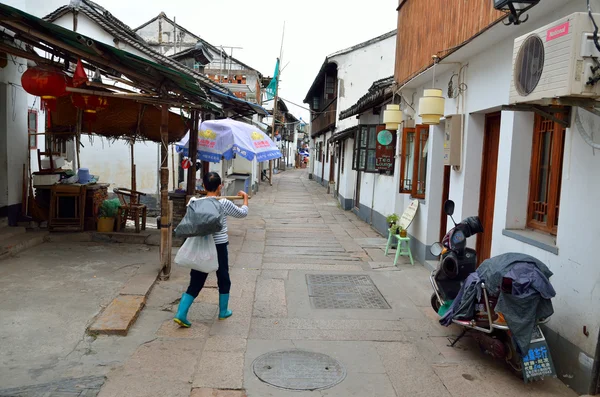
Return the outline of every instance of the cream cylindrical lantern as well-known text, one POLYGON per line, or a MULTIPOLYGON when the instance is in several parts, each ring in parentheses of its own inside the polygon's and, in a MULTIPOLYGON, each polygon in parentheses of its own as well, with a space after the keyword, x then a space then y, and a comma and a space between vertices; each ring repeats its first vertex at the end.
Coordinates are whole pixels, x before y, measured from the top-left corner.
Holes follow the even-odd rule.
POLYGON ((403 114, 400 109, 400 105, 394 104, 388 104, 385 109, 383 115, 383 122, 387 130, 396 130, 399 128, 399 124, 403 122, 403 114))
POLYGON ((425 89, 423 97, 419 101, 419 115, 422 119, 422 123, 426 125, 438 125, 440 122, 440 118, 444 116, 444 105, 445 101, 441 89, 425 89))

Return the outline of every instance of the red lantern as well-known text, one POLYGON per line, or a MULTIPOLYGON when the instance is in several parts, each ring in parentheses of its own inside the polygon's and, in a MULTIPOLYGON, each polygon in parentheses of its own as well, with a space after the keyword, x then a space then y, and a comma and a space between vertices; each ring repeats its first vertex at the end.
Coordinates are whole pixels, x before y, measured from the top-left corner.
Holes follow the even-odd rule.
POLYGON ((192 163, 190 159, 186 157, 186 158, 183 159, 181 165, 184 170, 187 169, 189 169, 191 167, 192 163))
POLYGON ((68 95, 67 89, 68 78, 65 74, 59 71, 51 69, 47 69, 38 66, 28 68, 23 74, 21 78, 21 83, 24 90, 30 94, 41 97, 42 101, 42 110, 56 110, 57 98, 68 95))
POLYGON ((106 109, 108 106, 108 101, 106 97, 96 96, 97 95, 77 94, 72 94, 71 99, 74 106, 78 108, 83 110, 85 113, 94 114, 94 115, 99 111, 106 109))

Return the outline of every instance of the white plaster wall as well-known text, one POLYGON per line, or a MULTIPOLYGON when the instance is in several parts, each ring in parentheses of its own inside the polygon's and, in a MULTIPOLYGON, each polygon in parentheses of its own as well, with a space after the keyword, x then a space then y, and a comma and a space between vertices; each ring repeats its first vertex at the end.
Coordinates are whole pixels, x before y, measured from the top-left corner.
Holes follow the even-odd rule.
POLYGON ((498 186, 508 185, 509 189, 498 189, 494 225, 492 255, 508 252, 521 252, 534 256, 547 264, 554 274, 551 280, 557 292, 554 300, 555 314, 549 326, 593 357, 600 320, 600 310, 597 305, 600 295, 600 272, 594 247, 600 234, 600 216, 597 204, 600 200, 600 184, 591 182, 598 179, 597 171, 600 167, 600 157, 594 155, 592 149, 585 143, 575 127, 567 130, 564 153, 559 223, 556 239, 557 255, 503 235, 502 229, 523 226, 528 194, 528 172, 525 173, 525 181, 517 176, 519 172, 529 171, 532 133, 528 131, 524 134, 521 126, 532 125, 532 116, 526 114, 519 120, 515 120, 512 128, 501 128, 501 149, 512 149, 512 155, 509 161, 510 167, 498 167, 498 186), (591 332, 587 338, 582 331, 584 324, 591 332))
MULTIPOLYGON (((110 191, 116 187, 122 187, 131 188, 131 149, 128 141, 120 139, 113 142, 97 136, 91 137, 94 143, 90 144, 90 136, 84 135, 82 139, 83 146, 80 151, 81 167, 89 168, 91 174, 100 176, 100 183, 110 183, 110 191)), ((136 167, 136 186, 137 190, 154 196, 159 193, 160 144, 152 142, 136 142, 134 148, 134 156, 136 167)), ((169 189, 173 189, 171 147, 168 151, 169 189)), ((175 168, 178 169, 178 156, 175 152, 175 168)))
POLYGON ((23 165, 27 164, 28 150, 27 113, 27 93, 20 87, 21 81, 21 71, 26 67, 19 64, 26 64, 26 60, 15 56, 14 61, 16 65, 10 59, 5 68, 0 68, 0 83, 5 85, 5 93, 0 100, 0 105, 4 108, 0 113, 0 207, 12 205, 22 202, 23 169, 23 165))
POLYGON ((343 173, 340 173, 339 190, 339 194, 346 199, 353 199, 354 195, 356 180, 356 172, 352 170, 353 149, 354 145, 354 139, 347 139, 345 142, 344 167, 343 173))
MULTIPOLYGON (((521 252, 534 256, 547 264, 554 273, 552 281, 558 295, 553 301, 556 312, 548 326, 593 357, 600 322, 600 309, 597 304, 600 294, 600 269, 593 249, 600 234, 600 216, 597 212, 600 195, 600 184, 591 182, 599 180, 600 159, 584 141, 575 129, 568 129, 566 137, 558 230, 556 238, 557 255, 501 234, 505 228, 515 229, 524 228, 526 221, 526 205, 528 197, 533 114, 519 112, 502 112, 492 248, 492 256, 507 252, 521 252), (584 324, 590 332, 587 338, 582 331, 584 324)), ((451 173, 450 196, 456 203, 456 220, 478 214, 485 113, 499 110, 501 105, 507 104, 512 65, 513 39, 570 13, 586 11, 584 2, 570 1, 562 4, 560 9, 550 10, 542 17, 532 18, 525 24, 511 28, 514 33, 511 38, 489 46, 489 50, 462 62, 469 65, 464 72, 468 88, 465 94, 465 119, 462 169, 451 173)), ((432 165, 428 171, 428 191, 426 200, 421 205, 410 232, 422 242, 429 244, 437 238, 440 226, 436 224, 441 206, 441 190, 435 191, 442 182, 442 167, 433 164, 441 161, 441 157, 432 155, 432 165)), ((436 77, 436 86, 443 89, 444 95, 451 74, 461 68, 457 64, 455 71, 436 77)), ((446 114, 456 114, 456 100, 446 100, 446 114)), ((430 148, 440 145, 434 141, 441 139, 432 127, 430 134, 430 148)), ((427 84, 416 90, 416 112, 418 115, 418 101, 423 89, 431 86, 427 84)), ((475 239, 470 239, 469 244, 474 247, 475 239)), ((547 241, 553 239, 540 237, 547 241)), ((463 112, 459 105, 459 113, 463 112)))
MULTIPOLYGON (((45 112, 41 111, 41 104, 40 98, 27 94, 28 109, 36 110, 38 113, 38 118, 37 133, 45 133, 46 116, 45 112)), ((31 172, 35 172, 39 171, 39 166, 37 156, 37 150, 45 151, 45 135, 37 135, 37 149, 35 149, 30 150, 30 162, 31 172)))
POLYGON ((343 130, 357 124, 356 117, 351 117, 343 120, 339 120, 339 116, 340 112, 354 105, 368 90, 374 81, 384 78, 392 76, 394 72, 396 41, 396 35, 370 45, 342 55, 332 57, 331 60, 338 64, 338 87, 337 122, 336 126, 338 131, 343 130))

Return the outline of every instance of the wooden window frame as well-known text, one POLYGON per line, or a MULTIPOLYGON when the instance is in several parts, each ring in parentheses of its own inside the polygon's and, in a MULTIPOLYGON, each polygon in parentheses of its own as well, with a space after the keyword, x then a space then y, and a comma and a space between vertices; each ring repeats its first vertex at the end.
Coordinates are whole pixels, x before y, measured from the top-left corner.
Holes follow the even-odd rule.
MULTIPOLYGON (((543 150, 542 129, 542 122, 549 122, 541 116, 536 115, 534 126, 529 188, 527 220, 527 227, 553 235, 557 235, 562 177, 562 172, 564 156, 564 145, 566 132, 566 128, 555 122, 551 133, 550 158, 548 177, 547 199, 546 203, 547 209, 547 222, 541 222, 534 219, 535 205, 535 193, 539 191, 540 159, 543 150)), ((563 114, 556 114, 556 118, 561 118, 563 114)))
MULTIPOLYGON (((400 180, 399 194, 409 194, 416 199, 425 199, 426 195, 426 186, 422 193, 419 193, 417 189, 418 184, 419 162, 420 156, 417 155, 423 152, 423 147, 421 147, 421 137, 425 135, 429 139, 429 126, 425 125, 416 125, 416 128, 404 128, 402 134, 402 150, 401 155, 400 180), (409 134, 414 134, 413 143, 413 149, 412 156, 413 166, 410 189, 404 189, 403 179, 406 171, 406 156, 408 151, 407 147, 409 134)), ((425 180, 422 182, 426 185, 427 179, 425 175, 425 180)))
POLYGON ((353 152, 353 163, 352 170, 359 171, 367 173, 380 173, 376 168, 370 169, 368 168, 368 164, 369 152, 374 152, 376 157, 377 137, 377 128, 382 125, 376 124, 360 124, 355 134, 355 138, 353 152), (360 160, 359 154, 360 150, 365 150, 365 162, 364 167, 359 167, 358 161, 360 160), (366 129, 367 135, 366 141, 366 145, 364 146, 361 145, 361 136, 363 129, 366 129), (371 142, 371 132, 375 135, 374 139, 374 143, 373 147, 369 147, 369 143, 371 142))
POLYGON ((28 141, 29 149, 33 149, 34 150, 38 148, 38 136, 37 136, 39 120, 39 115, 37 110, 33 109, 28 109, 27 120, 28 137, 28 141), (35 114, 35 127, 32 129, 29 123, 30 119, 29 119, 31 114, 35 114), (35 140, 35 145, 31 146, 31 141, 32 135, 35 140))

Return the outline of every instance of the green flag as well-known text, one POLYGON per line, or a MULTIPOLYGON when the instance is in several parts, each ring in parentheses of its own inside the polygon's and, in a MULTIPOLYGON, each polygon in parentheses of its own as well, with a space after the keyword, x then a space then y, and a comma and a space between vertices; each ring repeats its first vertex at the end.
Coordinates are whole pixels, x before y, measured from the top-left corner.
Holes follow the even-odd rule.
POLYGON ((279 74, 279 59, 277 59, 274 75, 272 79, 266 89, 267 96, 267 100, 270 100, 274 98, 276 93, 277 87, 277 82, 279 74))

